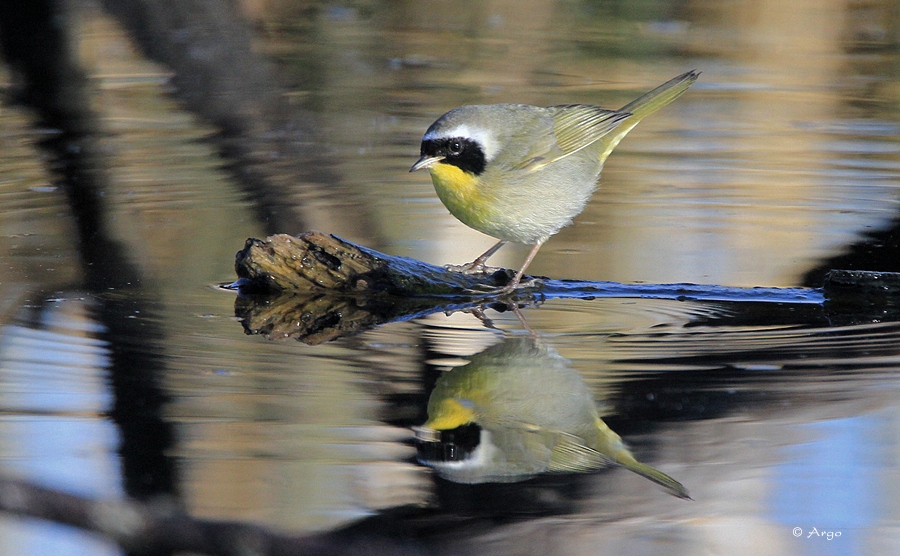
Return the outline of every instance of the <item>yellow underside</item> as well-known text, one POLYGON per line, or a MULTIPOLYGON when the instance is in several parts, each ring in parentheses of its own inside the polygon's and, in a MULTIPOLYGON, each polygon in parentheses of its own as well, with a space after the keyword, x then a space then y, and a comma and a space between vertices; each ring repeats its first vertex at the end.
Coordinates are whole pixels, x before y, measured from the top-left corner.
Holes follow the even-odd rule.
POLYGON ((478 178, 450 164, 438 163, 430 168, 432 180, 438 197, 454 216, 467 225, 481 231, 484 223, 490 221, 491 210, 488 201, 478 183, 478 178))

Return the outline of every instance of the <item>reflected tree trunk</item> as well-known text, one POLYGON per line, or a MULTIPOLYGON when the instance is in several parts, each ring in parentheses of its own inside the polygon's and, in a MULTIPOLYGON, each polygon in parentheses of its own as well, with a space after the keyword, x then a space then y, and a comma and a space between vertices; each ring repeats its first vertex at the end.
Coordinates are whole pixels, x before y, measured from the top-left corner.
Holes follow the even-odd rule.
POLYGON ((120 453, 126 492, 132 497, 145 498, 177 492, 175 464, 167 453, 173 442, 172 426, 161 418, 166 397, 159 383, 164 366, 159 348, 163 332, 154 319, 133 319, 134 314, 150 315, 155 295, 144 287, 139 270, 127 256, 125 247, 110 235, 104 196, 107 184, 102 155, 94 138, 100 126, 90 107, 86 76, 75 60, 67 19, 67 3, 62 0, 10 0, 0 3, 0 35, 5 58, 14 71, 19 89, 18 101, 36 112, 38 124, 58 131, 42 144, 48 156, 48 169, 58 180, 67 197, 76 222, 84 283, 71 286, 76 290, 87 290, 99 300, 95 316, 105 329, 99 335, 110 348, 109 379, 114 398, 111 414, 121 433, 120 453))
POLYGON ((360 218, 349 221, 331 208, 340 192, 334 185, 341 177, 323 144, 316 116, 286 101, 287 90, 270 60, 254 51, 252 32, 237 3, 224 0, 104 0, 103 5, 131 34, 148 57, 173 69, 173 94, 190 110, 221 130, 214 140, 238 182, 256 207, 258 216, 271 233, 308 229, 311 221, 337 223, 352 237, 371 237, 378 228, 368 219, 367 211, 360 210, 360 218), (297 204, 298 196, 307 200, 297 204))

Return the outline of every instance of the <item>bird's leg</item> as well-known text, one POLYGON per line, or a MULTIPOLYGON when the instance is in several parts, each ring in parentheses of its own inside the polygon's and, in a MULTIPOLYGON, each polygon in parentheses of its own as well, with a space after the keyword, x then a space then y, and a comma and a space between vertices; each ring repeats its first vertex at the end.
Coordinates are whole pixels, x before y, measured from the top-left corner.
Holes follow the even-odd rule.
POLYGON ((530 264, 532 262, 538 251, 547 238, 543 238, 534 244, 523 265, 511 282, 510 282, 496 293, 503 294, 507 294, 512 292, 518 287, 526 269, 530 264))
POLYGON ((533 339, 537 341, 538 337, 536 333, 528 324, 524 316, 519 308, 517 304, 513 303, 511 307, 513 312, 529 335, 533 339))
POLYGON ((483 306, 478 306, 462 310, 463 312, 472 314, 476 318, 481 321, 482 325, 486 328, 491 329, 496 329, 496 328, 492 320, 486 316, 483 306))
POLYGON ((508 242, 504 240, 500 241, 470 263, 462 265, 450 265, 444 266, 447 270, 469 274, 482 274, 486 272, 485 262, 502 247, 508 242))

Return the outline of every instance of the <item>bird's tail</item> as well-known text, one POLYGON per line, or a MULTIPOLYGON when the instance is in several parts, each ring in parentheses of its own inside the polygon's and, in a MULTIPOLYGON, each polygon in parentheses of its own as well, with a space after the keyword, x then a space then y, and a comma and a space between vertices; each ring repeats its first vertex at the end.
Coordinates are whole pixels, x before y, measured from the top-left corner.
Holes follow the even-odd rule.
POLYGON ((604 160, 618 144, 621 140, 640 120, 672 102, 682 94, 698 79, 700 71, 692 70, 670 80, 622 107, 619 112, 631 113, 630 117, 614 130, 603 138, 604 149, 600 160, 604 160))
POLYGON ((597 429, 597 451, 613 462, 666 488, 669 493, 679 498, 691 499, 686 488, 681 483, 659 470, 638 461, 622 442, 621 437, 610 429, 601 419, 597 418, 595 422, 597 429))
POLYGON ((686 488, 679 482, 668 475, 652 467, 637 461, 632 457, 627 457, 617 460, 617 463, 623 467, 652 481, 664 487, 671 494, 679 498, 691 500, 691 498, 686 488))
POLYGON ((670 103, 683 93, 698 79, 700 72, 692 70, 670 80, 651 91, 643 95, 621 108, 619 112, 629 112, 635 120, 639 120, 670 103))

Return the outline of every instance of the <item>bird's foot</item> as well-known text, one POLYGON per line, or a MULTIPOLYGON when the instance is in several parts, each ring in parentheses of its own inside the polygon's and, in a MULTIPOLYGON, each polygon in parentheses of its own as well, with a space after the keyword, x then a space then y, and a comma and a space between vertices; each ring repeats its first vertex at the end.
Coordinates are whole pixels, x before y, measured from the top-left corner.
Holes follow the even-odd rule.
POLYGON ((534 277, 529 277, 526 279, 521 281, 516 285, 514 289, 537 289, 543 287, 545 283, 543 279, 534 277))
POLYGON ((482 325, 486 328, 490 329, 494 329, 496 328, 492 320, 486 316, 483 306, 478 306, 465 309, 461 312, 471 314, 481 321, 482 325))
POLYGON ((544 281, 539 278, 530 277, 526 280, 522 280, 516 283, 512 282, 495 290, 495 293, 499 295, 507 295, 519 290, 536 289, 541 287, 544 285, 544 281))
POLYGON ((497 294, 503 288, 498 288, 497 286, 488 284, 474 284, 471 288, 467 288, 462 291, 467 294, 486 296, 497 294))
POLYGON ((538 289, 544 285, 544 281, 539 278, 530 277, 526 280, 520 281, 517 283, 511 282, 503 286, 495 286, 488 284, 479 284, 465 290, 466 293, 481 295, 498 296, 500 297, 512 294, 518 290, 538 289))
POLYGON ((443 268, 448 271, 470 275, 479 274, 491 274, 501 269, 494 267, 489 267, 477 260, 470 263, 459 265, 445 265, 443 268))

